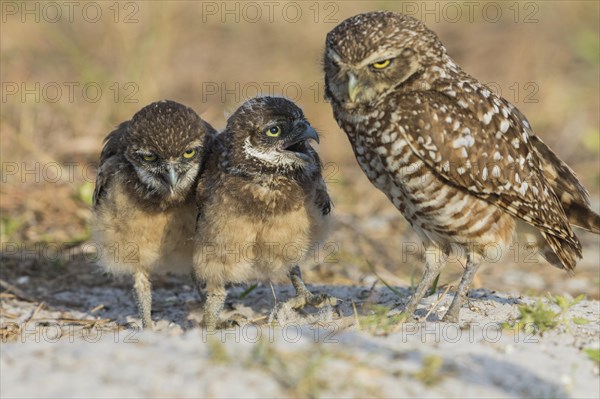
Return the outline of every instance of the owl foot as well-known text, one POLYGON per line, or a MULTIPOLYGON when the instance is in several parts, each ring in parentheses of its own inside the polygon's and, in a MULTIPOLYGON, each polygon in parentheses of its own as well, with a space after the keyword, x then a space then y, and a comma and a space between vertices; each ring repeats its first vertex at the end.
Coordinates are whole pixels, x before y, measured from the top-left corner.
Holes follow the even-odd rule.
POLYGON ((459 314, 460 308, 456 308, 453 312, 453 309, 449 309, 443 317, 442 320, 443 322, 450 323, 458 324, 460 319, 459 314))
POLYGON ((272 310, 267 321, 271 323, 275 320, 282 321, 298 319, 298 311, 308 305, 318 308, 321 308, 325 306, 335 306, 337 303, 337 298, 324 294, 312 294, 307 290, 282 303, 277 304, 272 310))
POLYGON ((151 289, 151 282, 147 273, 142 271, 134 273, 134 294, 135 296, 139 314, 142 322, 142 328, 145 330, 153 330, 153 323, 151 317, 152 294, 151 289))
POLYGON ((210 331, 216 330, 220 324, 220 313, 224 306, 226 295, 225 287, 220 286, 215 287, 209 287, 204 306, 204 314, 202 324, 204 328, 210 331))
POLYGON ((469 287, 476 272, 480 264, 480 257, 475 254, 469 254, 467 258, 466 267, 453 300, 448 310, 442 320, 443 321, 449 323, 459 323, 459 314, 464 300, 467 296, 469 287))
POLYGON ((326 305, 335 306, 337 303, 337 298, 330 296, 326 294, 312 294, 308 290, 299 294, 287 301, 287 302, 291 308, 296 310, 301 309, 308 305, 318 308, 320 308, 326 305))
POLYGON ((217 328, 220 329, 229 329, 243 326, 249 322, 248 318, 246 316, 239 314, 233 314, 228 318, 224 320, 217 322, 217 328))
POLYGON ((300 309, 307 305, 310 305, 319 308, 328 304, 333 306, 337 303, 337 299, 326 294, 314 294, 309 291, 302 279, 300 268, 297 264, 290 270, 290 278, 296 292, 296 296, 293 298, 287 301, 292 309, 300 309))

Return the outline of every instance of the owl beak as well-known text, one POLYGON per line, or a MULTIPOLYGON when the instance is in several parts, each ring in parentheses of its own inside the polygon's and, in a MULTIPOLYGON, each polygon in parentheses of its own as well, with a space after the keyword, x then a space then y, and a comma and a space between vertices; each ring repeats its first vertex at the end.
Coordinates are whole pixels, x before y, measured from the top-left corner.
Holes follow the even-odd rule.
POLYGON ((173 193, 174 189, 177 184, 178 180, 178 176, 175 170, 174 169, 173 165, 168 165, 167 168, 167 174, 166 179, 168 182, 171 193, 173 193))
POLYGON ((312 139, 319 143, 319 138, 318 134, 314 128, 304 121, 300 121, 295 123, 294 124, 293 133, 290 138, 286 140, 282 145, 282 149, 286 151, 290 151, 299 154, 303 154, 308 150, 307 141, 312 139))
POLYGON ((315 140, 318 144, 320 141, 318 134, 315 129, 306 122, 302 121, 296 125, 296 129, 300 131, 298 135, 295 137, 294 142, 298 142, 305 141, 310 139, 315 140))
POLYGON ((348 73, 348 95, 351 102, 355 102, 355 100, 360 90, 360 85, 359 87, 358 81, 356 77, 353 73, 348 73))

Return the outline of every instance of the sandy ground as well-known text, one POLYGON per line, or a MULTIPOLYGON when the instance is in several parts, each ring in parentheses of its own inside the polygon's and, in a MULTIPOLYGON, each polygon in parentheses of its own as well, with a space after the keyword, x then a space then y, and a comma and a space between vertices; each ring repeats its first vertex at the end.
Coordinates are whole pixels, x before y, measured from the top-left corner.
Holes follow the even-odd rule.
MULTIPOLYGON (((431 311, 427 322, 415 324, 396 324, 393 319, 409 295, 408 287, 397 287, 401 297, 380 283, 371 287, 310 285, 313 292, 325 292, 338 298, 338 304, 319 309, 309 308, 299 313, 280 311, 269 325, 267 320, 275 304, 270 286, 259 286, 240 300, 247 287, 231 287, 224 315, 242 314, 255 324, 209 333, 196 326, 202 315, 198 296, 184 277, 167 276, 156 281, 154 307, 155 332, 142 332, 134 328, 138 323, 129 282, 105 276, 91 263, 71 264, 50 272, 27 273, 23 268, 11 268, 9 259, 2 281, 11 285, 2 294, 0 321, 2 328, 0 397, 13 397, 408 397, 600 397, 600 387, 597 363, 589 359, 584 349, 600 347, 600 302, 584 300, 570 308, 557 327, 540 335, 502 328, 502 323, 517 320, 519 304, 534 304, 537 298, 518 297, 482 289, 471 291, 470 299, 461 312, 461 326, 438 322, 453 295, 442 290, 424 300, 418 312, 422 316, 431 311), (584 318, 590 323, 574 324, 572 318, 584 318)), ((278 301, 285 301, 293 292, 292 286, 275 286, 278 301)))

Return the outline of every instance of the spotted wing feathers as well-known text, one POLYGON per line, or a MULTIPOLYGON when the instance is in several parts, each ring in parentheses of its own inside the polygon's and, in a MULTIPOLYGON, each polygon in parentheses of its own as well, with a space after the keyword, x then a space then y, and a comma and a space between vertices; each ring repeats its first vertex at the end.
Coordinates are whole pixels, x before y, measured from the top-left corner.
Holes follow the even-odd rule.
POLYGON ((570 226, 569 221, 558 196, 544 174, 544 163, 531 141, 532 134, 527 121, 519 114, 515 114, 513 106, 490 93, 484 86, 464 91, 464 87, 448 88, 443 91, 426 91, 397 96, 397 124, 402 136, 406 139, 414 153, 439 175, 452 184, 503 209, 512 215, 540 229, 567 269, 574 269, 576 258, 581 257, 581 245, 570 226))

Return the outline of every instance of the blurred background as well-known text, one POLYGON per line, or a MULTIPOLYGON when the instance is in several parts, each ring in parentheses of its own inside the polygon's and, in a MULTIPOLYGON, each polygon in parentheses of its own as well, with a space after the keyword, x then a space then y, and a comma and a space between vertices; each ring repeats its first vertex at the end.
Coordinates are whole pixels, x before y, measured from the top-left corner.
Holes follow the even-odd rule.
MULTIPOLYGON (((467 71, 517 106, 528 117, 536 133, 573 168, 592 195, 595 211, 599 211, 600 175, 599 89, 600 85, 600 5, 595 1, 449 2, 353 1, 243 2, 159 1, 153 2, 3 2, 0 45, 2 182, 0 192, 3 275, 17 276, 51 268, 61 274, 81 272, 81 255, 89 238, 90 205, 96 165, 104 136, 142 107, 159 99, 171 99, 187 104, 218 129, 223 128, 227 115, 247 98, 260 94, 282 95, 296 101, 322 136, 319 150, 326 165, 325 172, 334 203, 335 224, 330 243, 305 272, 310 283, 359 285, 371 284, 376 279, 373 269, 390 284, 407 286, 421 278, 421 257, 411 244, 421 245, 401 215, 368 181, 358 167, 344 133, 336 125, 329 105, 322 99, 323 84, 320 60, 326 33, 345 18, 364 11, 387 9, 406 13, 420 19, 437 32, 452 57, 467 71)), ((473 286, 524 294, 567 293, 600 297, 600 237, 580 232, 585 254, 573 278, 541 261, 516 251, 481 268, 473 286)), ((441 285, 454 284, 462 272, 460 261, 451 262, 439 281, 441 285)))

